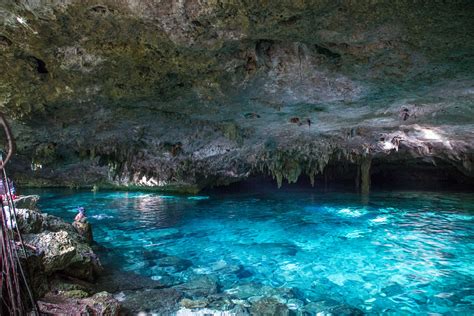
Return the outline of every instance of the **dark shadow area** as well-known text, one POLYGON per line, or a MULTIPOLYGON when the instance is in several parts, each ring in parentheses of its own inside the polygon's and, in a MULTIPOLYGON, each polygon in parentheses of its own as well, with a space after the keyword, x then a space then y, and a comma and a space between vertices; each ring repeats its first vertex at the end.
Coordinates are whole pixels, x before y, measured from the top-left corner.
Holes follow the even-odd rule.
POLYGON ((245 180, 224 186, 220 186, 206 189, 202 193, 211 194, 247 193, 268 193, 277 190, 284 192, 299 192, 303 191, 320 192, 341 191, 352 192, 356 191, 354 185, 346 181, 336 182, 325 182, 323 177, 322 179, 315 179, 314 187, 311 182, 308 176, 300 176, 299 180, 295 183, 288 184, 285 180, 280 188, 278 188, 277 181, 270 176, 266 175, 256 175, 245 180))
MULTIPOLYGON (((373 160, 371 171, 371 191, 404 190, 413 190, 470 192, 474 191, 474 179, 463 174, 452 165, 441 162, 435 166, 423 161, 414 161, 409 163, 405 161, 388 163, 384 161, 373 160)), ((333 162, 326 167, 324 173, 315 176, 314 186, 307 175, 300 176, 297 182, 289 184, 285 179, 280 189, 275 179, 268 175, 255 175, 245 180, 228 185, 205 189, 204 193, 220 194, 243 193, 263 193, 278 190, 285 192, 299 191, 318 192, 359 192, 356 187, 357 165, 344 162, 333 162)))
POLYGON ((403 161, 389 163, 375 160, 372 164, 371 173, 372 190, 381 189, 403 189, 426 190, 455 191, 468 192, 474 191, 474 178, 466 175, 461 172, 451 164, 444 163, 443 161, 437 161, 436 165, 419 160, 408 163, 403 161))
POLYGON ((29 56, 30 61, 33 63, 36 68, 36 71, 40 74, 48 74, 49 72, 46 67, 46 63, 42 60, 34 56, 29 56))

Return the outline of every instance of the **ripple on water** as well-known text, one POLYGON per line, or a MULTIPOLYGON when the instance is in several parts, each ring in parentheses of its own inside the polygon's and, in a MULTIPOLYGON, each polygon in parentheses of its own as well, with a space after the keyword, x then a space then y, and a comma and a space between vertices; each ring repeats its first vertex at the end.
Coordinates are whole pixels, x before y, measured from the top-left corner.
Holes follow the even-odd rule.
MULTIPOLYGON (((379 193, 372 196, 369 205, 362 205, 352 195, 340 194, 290 193, 279 190, 278 194, 264 194, 232 197, 198 196, 184 197, 149 193, 107 192, 49 195, 40 205, 45 212, 72 220, 76 206, 84 206, 94 227, 94 237, 106 250, 102 255, 105 263, 158 280, 177 284, 201 275, 217 278, 222 291, 252 297, 257 301, 274 289, 294 291, 298 297, 272 293, 284 301, 288 308, 314 310, 328 304, 340 312, 349 305, 376 314, 392 311, 423 314, 434 313, 474 314, 474 213, 474 199, 470 196, 455 194, 415 193, 379 193)), ((124 299, 119 292, 117 298, 124 299)))

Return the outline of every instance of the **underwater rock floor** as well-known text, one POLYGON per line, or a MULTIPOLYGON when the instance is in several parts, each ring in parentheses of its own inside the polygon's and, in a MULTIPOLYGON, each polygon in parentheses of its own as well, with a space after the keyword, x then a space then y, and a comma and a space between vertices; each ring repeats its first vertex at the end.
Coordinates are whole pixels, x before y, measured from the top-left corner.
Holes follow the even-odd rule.
POLYGON ((147 279, 160 282, 165 289, 155 289, 140 293, 141 300, 131 291, 120 291, 114 294, 129 309, 141 307, 148 311, 175 311, 180 307, 232 310, 237 313, 286 313, 287 309, 310 314, 321 312, 344 314, 395 312, 417 313, 474 313, 474 195, 461 193, 387 192, 372 193, 368 202, 362 203, 358 195, 347 193, 323 193, 312 191, 273 191, 265 193, 199 196, 176 196, 134 192, 86 192, 50 190, 37 192, 41 195, 40 206, 42 211, 72 221, 77 206, 85 207, 94 231, 94 239, 100 246, 99 254, 105 268, 138 274, 147 279), (168 298, 171 303, 163 303, 168 298))

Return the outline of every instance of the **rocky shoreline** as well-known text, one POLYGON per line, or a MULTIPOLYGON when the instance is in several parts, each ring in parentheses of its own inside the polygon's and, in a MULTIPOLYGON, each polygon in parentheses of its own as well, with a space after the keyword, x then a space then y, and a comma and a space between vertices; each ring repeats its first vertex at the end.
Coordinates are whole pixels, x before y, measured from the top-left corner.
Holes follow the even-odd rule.
POLYGON ((29 281, 41 312, 47 315, 75 315, 83 313, 97 315, 118 315, 119 305, 110 293, 94 291, 84 291, 80 284, 84 284, 95 281, 98 275, 103 272, 103 268, 98 258, 85 237, 81 236, 71 224, 65 222, 61 219, 41 212, 37 207, 38 196, 24 196, 15 201, 17 213, 17 224, 21 232, 28 251, 24 265, 28 271, 29 281))

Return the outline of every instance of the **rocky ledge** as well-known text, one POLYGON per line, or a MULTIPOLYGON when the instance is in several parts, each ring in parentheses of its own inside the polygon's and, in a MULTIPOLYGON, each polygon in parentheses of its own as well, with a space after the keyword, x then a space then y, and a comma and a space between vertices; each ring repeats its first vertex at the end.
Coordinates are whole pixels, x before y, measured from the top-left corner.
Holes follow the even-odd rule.
POLYGON ((79 234, 73 226, 59 218, 40 212, 36 206, 39 196, 25 196, 15 201, 17 213, 17 224, 23 236, 27 252, 27 259, 23 258, 24 265, 28 270, 29 282, 36 298, 41 312, 47 315, 80 315, 84 313, 88 315, 118 315, 119 303, 107 292, 98 292, 89 287, 87 291, 84 291, 84 284, 94 282, 103 271, 102 265, 85 237, 79 234))

